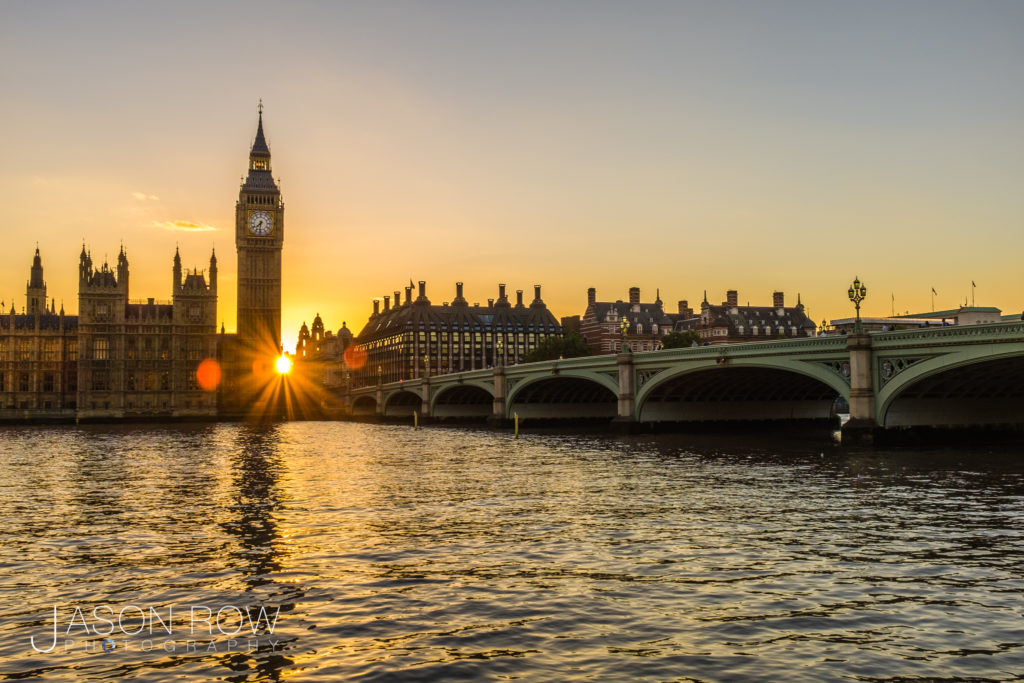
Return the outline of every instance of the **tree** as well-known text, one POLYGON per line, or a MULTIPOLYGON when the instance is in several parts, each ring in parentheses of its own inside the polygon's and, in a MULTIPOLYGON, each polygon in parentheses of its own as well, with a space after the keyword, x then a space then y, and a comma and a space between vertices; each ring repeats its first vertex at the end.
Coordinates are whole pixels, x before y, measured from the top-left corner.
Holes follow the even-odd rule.
POLYGON ((695 343, 700 345, 700 337, 696 330, 688 330, 684 332, 672 332, 662 337, 661 342, 662 348, 666 349, 677 348, 685 348, 693 346, 695 343))
POLYGON ((545 339, 533 350, 524 356, 524 362, 533 362, 593 355, 593 351, 576 332, 572 332, 562 337, 551 336, 545 339))

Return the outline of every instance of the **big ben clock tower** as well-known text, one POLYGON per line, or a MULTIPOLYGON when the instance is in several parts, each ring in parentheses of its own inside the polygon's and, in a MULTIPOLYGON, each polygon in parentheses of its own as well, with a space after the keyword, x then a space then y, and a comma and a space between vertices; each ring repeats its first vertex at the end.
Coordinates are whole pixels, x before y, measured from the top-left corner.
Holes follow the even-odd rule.
POLYGON ((280 352, 281 334, 281 285, 284 207, 279 189, 271 175, 271 154, 264 136, 262 117, 262 103, 260 103, 258 128, 249 156, 248 174, 241 186, 236 209, 236 243, 238 263, 237 320, 237 335, 239 343, 253 353, 270 358, 280 352))

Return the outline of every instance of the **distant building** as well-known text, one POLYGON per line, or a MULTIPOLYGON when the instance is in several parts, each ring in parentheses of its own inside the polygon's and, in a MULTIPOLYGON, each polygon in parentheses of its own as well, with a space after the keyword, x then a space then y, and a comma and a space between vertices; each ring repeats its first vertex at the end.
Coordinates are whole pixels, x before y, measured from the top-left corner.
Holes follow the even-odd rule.
POLYGON ((490 299, 485 307, 475 303, 470 305, 463 295, 463 283, 456 283, 455 299, 436 306, 426 297, 426 282, 420 281, 417 299, 412 299, 412 286, 405 287, 405 300, 401 303, 399 290, 394 292, 395 305, 391 307, 391 296, 383 297, 383 310, 375 299, 373 313, 357 337, 357 343, 367 352, 367 361, 354 382, 361 384, 398 381, 440 374, 492 367, 499 360, 504 364, 518 363, 549 336, 562 336, 562 327, 541 299, 541 285, 535 285, 535 297, 528 306, 524 304, 522 290, 517 290, 516 304, 509 302, 504 284, 499 284, 498 300, 490 299))
POLYGON ((1001 309, 994 307, 986 307, 964 306, 957 309, 951 309, 922 313, 910 314, 903 316, 893 316, 897 319, 908 318, 936 320, 941 324, 943 320, 948 324, 961 326, 966 325, 994 323, 1002 321, 1001 309))
POLYGON ((726 301, 719 306, 708 303, 706 293, 702 303, 697 330, 703 343, 718 344, 816 336, 816 324, 807 316, 799 295, 796 307, 785 307, 784 302, 784 292, 774 291, 772 306, 739 306, 737 290, 728 290, 726 301))
MULTIPOLYGON (((965 306, 958 309, 954 309, 884 317, 861 317, 861 327, 866 332, 892 331, 915 328, 937 326, 969 325, 1002 322, 1006 319, 998 308, 965 306)), ((843 334, 853 333, 856 323, 856 317, 831 320, 832 332, 843 334)))
POLYGON ((339 390, 345 386, 347 369, 344 360, 345 351, 354 343, 354 337, 344 321, 337 335, 326 329, 318 312, 313 321, 311 331, 304 321, 299 332, 295 355, 295 360, 301 368, 300 372, 313 383, 328 390, 339 390))
POLYGON ((584 341, 598 354, 616 353, 622 350, 623 343, 622 324, 624 319, 627 324, 626 345, 633 351, 648 351, 660 348, 660 338, 676 330, 676 325, 693 316, 685 301, 681 301, 679 314, 666 314, 658 292, 655 301, 645 303, 640 300, 640 288, 634 287, 629 288, 629 301, 597 301, 596 288, 590 287, 587 293, 587 307, 580 320, 579 329, 584 341))

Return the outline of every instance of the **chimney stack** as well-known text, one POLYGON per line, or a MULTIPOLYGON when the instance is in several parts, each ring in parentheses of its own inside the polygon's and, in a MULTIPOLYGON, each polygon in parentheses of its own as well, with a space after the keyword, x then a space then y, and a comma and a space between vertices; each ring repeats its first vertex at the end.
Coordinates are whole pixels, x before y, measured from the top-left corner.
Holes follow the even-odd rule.
POLYGON ((425 287, 425 281, 418 281, 418 300, 426 300, 425 287))
POLYGON ((640 291, 639 287, 631 287, 629 290, 629 302, 631 305, 640 303, 640 291))
POLYGON ((488 301, 488 307, 493 307, 494 303, 494 299, 492 298, 490 298, 486 301, 488 301))
POLYGON ((534 303, 542 304, 541 295, 541 285, 537 284, 539 285, 534 285, 535 292, 535 296, 534 303))
POLYGON ((517 307, 522 307, 524 306, 523 301, 523 290, 516 290, 517 298, 517 307))
POLYGON ((726 305, 733 307, 738 307, 738 290, 727 290, 727 298, 726 305))
POLYGON ((384 297, 384 312, 388 312, 390 308, 390 296, 386 295, 384 297))
POLYGON ((405 304, 410 306, 411 302, 411 297, 412 287, 408 285, 405 289, 405 304))
POLYGON ((775 291, 773 294, 773 307, 779 309, 784 308, 784 293, 780 291, 775 291))
POLYGON ((678 302, 678 313, 686 318, 692 317, 692 312, 689 307, 687 300, 682 300, 678 302))
POLYGON ((379 315, 380 311, 379 310, 379 304, 380 304, 379 300, 375 299, 374 298, 373 305, 373 315, 375 316, 379 315))
POLYGON ((596 288, 592 287, 587 289, 587 296, 588 306, 592 304, 596 303, 596 288))
POLYGON ((501 301, 506 299, 506 285, 503 283, 499 283, 499 295, 498 300, 501 301))
POLYGON ((463 282, 456 282, 456 299, 459 300, 463 299, 463 282))
POLYGON ((394 294, 394 302, 395 308, 398 308, 401 304, 401 298, 400 291, 395 289, 394 294))

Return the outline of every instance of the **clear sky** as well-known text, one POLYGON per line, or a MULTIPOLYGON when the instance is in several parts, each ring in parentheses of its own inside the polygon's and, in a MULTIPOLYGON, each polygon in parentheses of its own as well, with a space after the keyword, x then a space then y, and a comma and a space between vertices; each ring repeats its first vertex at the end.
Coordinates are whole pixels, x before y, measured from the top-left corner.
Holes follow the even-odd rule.
POLYGON ((39 241, 50 295, 77 311, 77 261, 83 238, 97 261, 114 260, 122 239, 130 257, 132 297, 170 298, 172 256, 179 243, 185 265, 205 268, 216 245, 220 269, 219 313, 230 331, 235 325, 234 207, 262 97, 266 132, 285 200, 283 339, 292 347, 300 324, 320 311, 329 329, 363 327, 375 297, 422 279, 435 303, 454 298, 454 281, 463 280, 470 303, 495 296, 499 281, 528 293, 537 282, 555 315, 582 314, 589 285, 605 300, 623 299, 635 284, 649 301, 658 287, 664 301, 724 301, 726 289, 738 289, 741 303, 765 304, 777 288, 793 303, 798 291, 814 320, 848 316, 845 289, 856 274, 869 285, 866 313, 914 312, 935 307, 956 307, 977 287, 977 303, 1020 312, 1024 301, 1024 3, 1014 1, 750 2, 218 2, 0 2, 0 189, 3 195, 3 248, 0 252, 0 297, 21 307, 33 249, 39 241))

